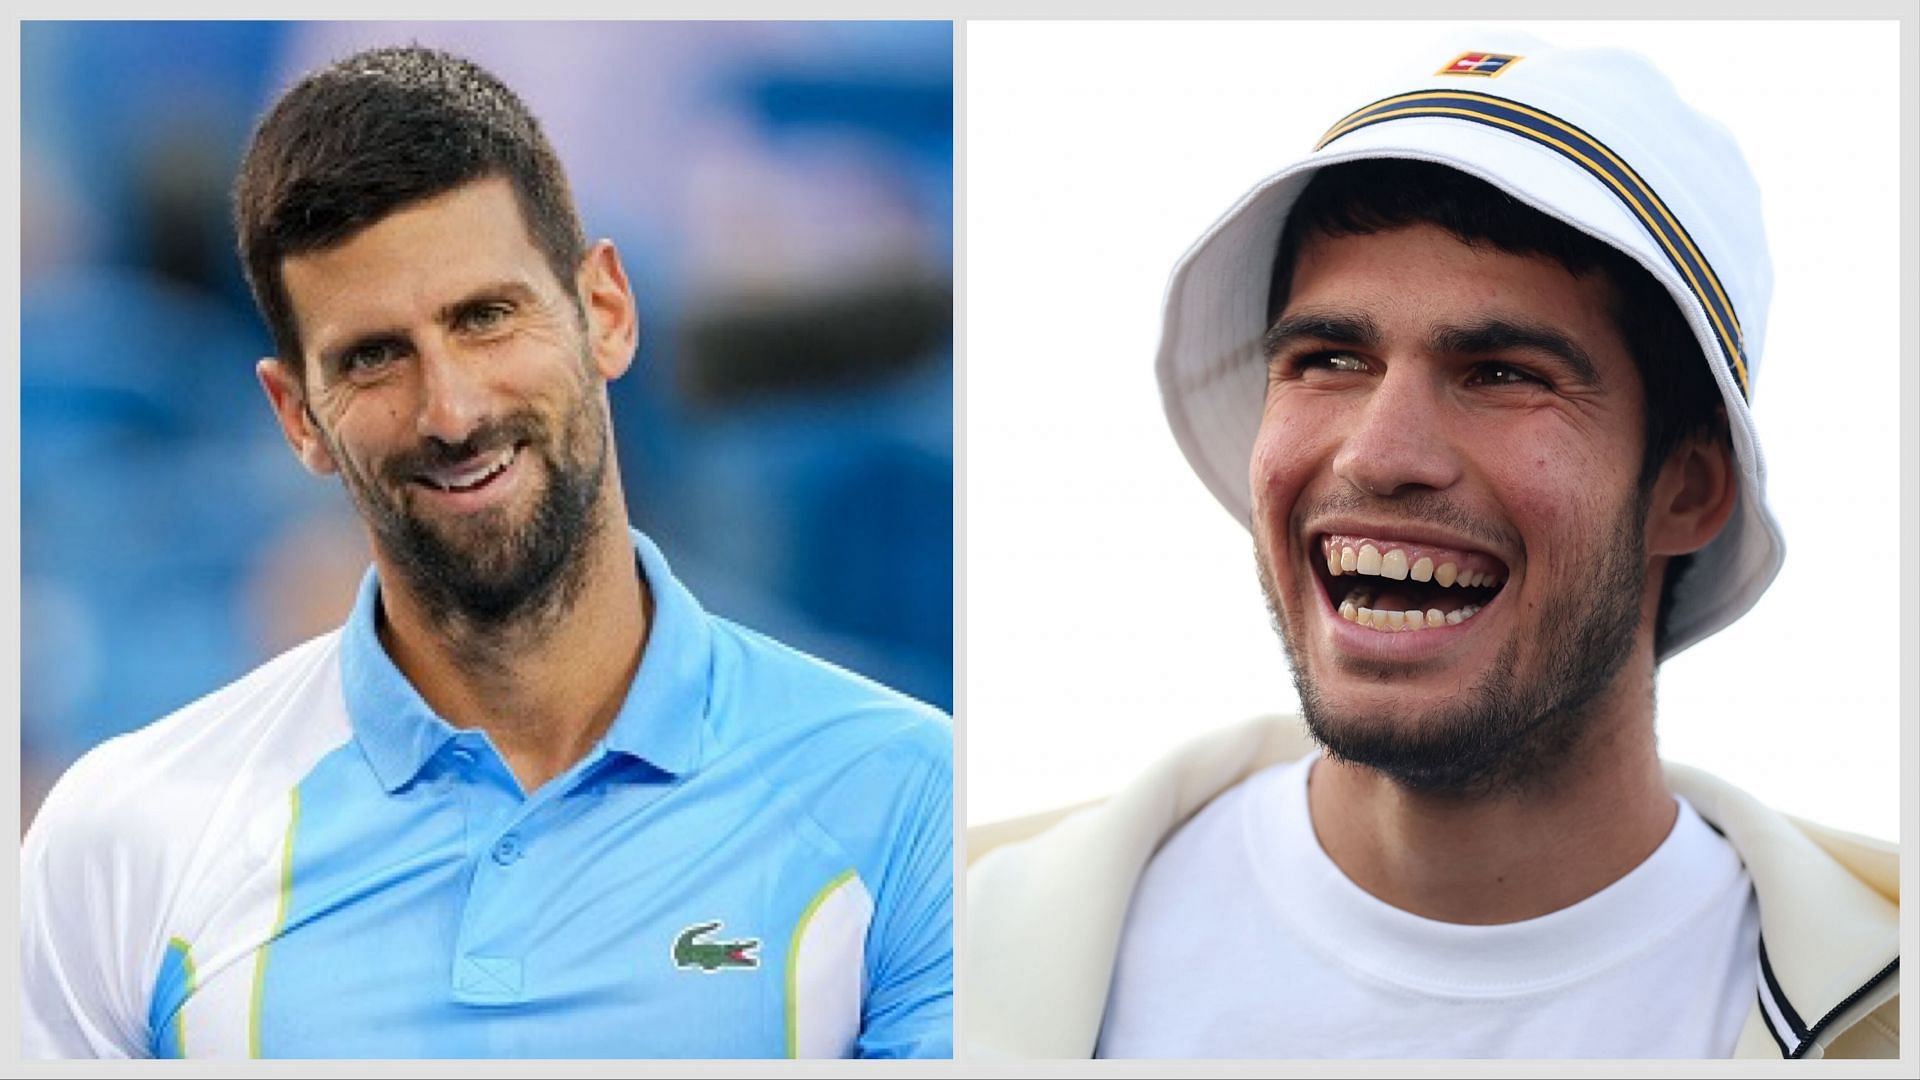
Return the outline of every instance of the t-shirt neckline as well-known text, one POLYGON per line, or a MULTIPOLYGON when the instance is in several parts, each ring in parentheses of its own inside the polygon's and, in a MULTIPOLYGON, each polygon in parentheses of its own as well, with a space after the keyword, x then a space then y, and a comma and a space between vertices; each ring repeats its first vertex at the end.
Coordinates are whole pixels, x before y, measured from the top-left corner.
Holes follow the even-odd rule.
POLYGON ((1320 846, 1312 825, 1306 783, 1318 754, 1250 777, 1255 789, 1242 803, 1243 840, 1260 886, 1298 935, 1329 962, 1369 979, 1428 994, 1467 997, 1521 995, 1549 990, 1589 978, 1665 943, 1743 870, 1737 856, 1684 799, 1675 794, 1678 812, 1668 836, 1640 865, 1592 896, 1550 914, 1508 924, 1470 925, 1441 922, 1398 909, 1367 892, 1347 877, 1320 846))

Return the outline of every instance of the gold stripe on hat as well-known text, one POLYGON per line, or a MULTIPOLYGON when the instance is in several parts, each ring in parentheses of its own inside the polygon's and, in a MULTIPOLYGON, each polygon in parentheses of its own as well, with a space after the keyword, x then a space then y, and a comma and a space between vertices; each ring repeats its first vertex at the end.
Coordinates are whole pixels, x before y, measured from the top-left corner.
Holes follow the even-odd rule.
POLYGON ((1349 132, 1386 120, 1425 116, 1456 117, 1504 128, 1554 148, 1611 186, 1668 254, 1670 261, 1683 275, 1709 317, 1744 396, 1751 396, 1744 359, 1743 334, 1734 308, 1712 268, 1664 202, 1634 170, 1598 140, 1557 117, 1504 98, 1461 91, 1426 91, 1382 99, 1345 116, 1316 144, 1316 151, 1349 132), (1613 173, 1599 165, 1579 147, 1509 119, 1475 108, 1463 108, 1459 105, 1492 106, 1525 115, 1570 136, 1612 164, 1638 191, 1629 191, 1613 173), (1684 256, 1667 234, 1669 230, 1686 249, 1684 256), (1451 101, 1454 105, 1432 104, 1451 101))

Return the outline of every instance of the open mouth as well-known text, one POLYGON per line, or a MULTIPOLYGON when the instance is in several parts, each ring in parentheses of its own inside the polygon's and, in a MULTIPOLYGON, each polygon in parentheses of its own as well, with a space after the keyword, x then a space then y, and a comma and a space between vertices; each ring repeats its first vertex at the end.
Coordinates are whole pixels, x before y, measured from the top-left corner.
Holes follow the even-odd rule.
POLYGON ((416 475, 416 480, 426 486, 442 492, 459 493, 478 491, 491 483, 507 470, 516 459, 520 446, 515 444, 487 454, 473 456, 456 465, 426 470, 416 475))
POLYGON ((1350 535, 1330 534, 1320 537, 1321 557, 1315 568, 1332 607, 1348 621, 1382 632, 1405 632, 1457 625, 1468 621, 1498 595, 1508 578, 1506 565, 1484 553, 1350 535))

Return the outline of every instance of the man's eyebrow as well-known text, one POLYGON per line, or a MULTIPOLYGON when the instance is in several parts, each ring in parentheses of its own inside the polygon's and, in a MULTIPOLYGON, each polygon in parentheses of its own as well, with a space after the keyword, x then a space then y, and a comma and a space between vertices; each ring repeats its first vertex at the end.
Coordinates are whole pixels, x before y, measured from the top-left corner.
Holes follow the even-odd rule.
POLYGON ((1517 349, 1526 349, 1545 353, 1559 360, 1574 380, 1589 387, 1599 387, 1602 381, 1596 366, 1587 350, 1569 336, 1550 327, 1501 319, 1491 319, 1474 325, 1441 327, 1429 337, 1429 347, 1437 353, 1472 354, 1494 353, 1517 349))
POLYGON ((1270 358, 1292 343, 1304 339, 1347 344, 1368 348, 1376 347, 1382 336, 1377 324, 1364 313, 1309 311, 1282 317, 1262 337, 1263 356, 1270 358))
MULTIPOLYGON (((524 304, 535 302, 538 297, 534 289, 522 280, 504 279, 476 287, 457 299, 441 306, 436 312, 436 322, 451 323, 476 305, 494 300, 509 300, 524 304)), ((348 353, 362 346, 403 343, 409 341, 406 328, 395 326, 359 331, 316 350, 323 367, 332 368, 348 353)))

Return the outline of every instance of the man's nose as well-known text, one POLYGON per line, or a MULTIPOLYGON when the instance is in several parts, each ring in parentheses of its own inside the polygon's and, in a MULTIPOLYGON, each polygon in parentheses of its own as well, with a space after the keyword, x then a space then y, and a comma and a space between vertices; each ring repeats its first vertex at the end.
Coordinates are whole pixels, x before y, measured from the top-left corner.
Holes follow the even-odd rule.
POLYGON ((472 358, 448 347, 444 341, 430 341, 419 346, 418 359, 421 397, 418 408, 418 433, 423 437, 431 437, 449 445, 458 445, 466 440, 487 415, 487 393, 482 373, 472 358))
POLYGON ((1357 488, 1378 497, 1389 497, 1411 488, 1444 489, 1459 479, 1460 463, 1453 440, 1454 418, 1447 414, 1442 392, 1424 366, 1404 363, 1391 366, 1355 413, 1333 462, 1335 474, 1357 488))

